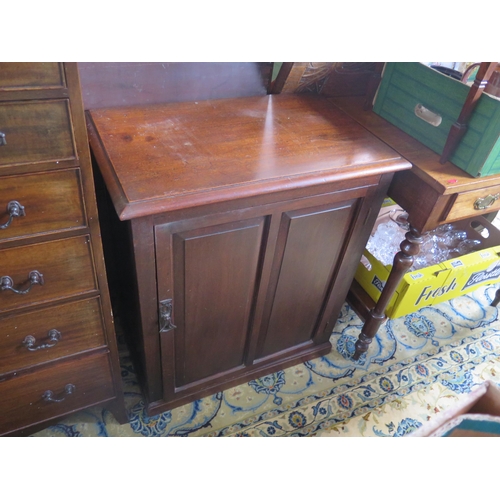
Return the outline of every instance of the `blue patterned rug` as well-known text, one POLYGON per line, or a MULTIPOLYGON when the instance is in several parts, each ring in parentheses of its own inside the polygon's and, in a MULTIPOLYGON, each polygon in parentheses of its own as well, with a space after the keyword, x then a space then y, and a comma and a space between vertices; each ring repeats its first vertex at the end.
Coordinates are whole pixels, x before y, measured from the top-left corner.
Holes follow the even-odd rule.
MULTIPOLYGON (((433 384, 439 384, 440 395, 445 388, 447 401, 468 392, 481 381, 473 374, 480 367, 487 366, 492 374, 491 363, 497 363, 500 373, 500 323, 497 309, 489 306, 497 287, 490 286, 433 307, 427 307, 405 317, 387 321, 380 329, 368 352, 357 361, 352 360, 354 345, 363 324, 346 303, 331 336, 332 352, 326 356, 263 377, 153 417, 148 417, 144 410, 144 404, 131 362, 125 351, 121 357, 123 379, 130 424, 119 425, 111 414, 99 407, 75 414, 59 424, 40 432, 35 436, 320 436, 322 431, 342 426, 345 435, 397 436, 406 434, 423 423, 425 412, 418 418, 410 418, 402 411, 397 422, 388 422, 382 430, 376 426, 367 433, 367 415, 376 415, 377 410, 388 405, 396 409, 407 396, 436 390, 433 384), (350 432, 349 423, 360 419, 364 430, 350 432)), ((422 407, 428 406, 429 415, 441 407, 422 403, 422 407)))

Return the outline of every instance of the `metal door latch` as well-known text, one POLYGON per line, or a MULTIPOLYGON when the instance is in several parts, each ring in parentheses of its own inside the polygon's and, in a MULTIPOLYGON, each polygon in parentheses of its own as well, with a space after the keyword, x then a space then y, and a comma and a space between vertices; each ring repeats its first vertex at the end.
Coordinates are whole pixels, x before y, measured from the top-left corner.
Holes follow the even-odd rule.
POLYGON ((177 327, 172 323, 173 299, 167 299, 159 302, 159 308, 160 332, 166 332, 177 327))

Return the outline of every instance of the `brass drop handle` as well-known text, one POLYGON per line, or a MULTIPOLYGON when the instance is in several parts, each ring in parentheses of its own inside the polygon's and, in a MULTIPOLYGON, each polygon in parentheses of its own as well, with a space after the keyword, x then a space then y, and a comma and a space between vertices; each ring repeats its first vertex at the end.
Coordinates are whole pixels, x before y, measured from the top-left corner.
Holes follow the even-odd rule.
POLYGON ((15 217, 25 216, 25 208, 18 201, 12 200, 7 205, 7 214, 9 215, 9 219, 5 224, 0 225, 0 229, 6 229, 12 222, 15 217))
POLYGON ((62 402, 67 398, 65 397, 72 394, 75 392, 76 388, 73 384, 67 384, 64 389, 64 396, 59 398, 59 399, 54 398, 54 394, 53 391, 49 390, 45 391, 43 395, 42 394, 42 399, 48 402, 53 402, 58 403, 62 402))
POLYGON ((23 290, 14 288, 14 284, 12 279, 8 276, 2 276, 0 279, 0 291, 9 290, 17 294, 27 294, 32 288, 34 284, 44 285, 44 280, 43 276, 39 271, 34 270, 29 273, 28 278, 30 283, 28 287, 23 290))
POLYGON ((500 193, 496 193, 498 194, 492 195, 490 194, 483 198, 478 198, 474 203, 474 209, 477 210, 483 210, 490 207, 491 206, 500 198, 500 193))
POLYGON ((51 329, 48 333, 48 337, 51 343, 43 343, 36 346, 36 338, 31 335, 26 336, 22 343, 29 351, 36 351, 40 349, 50 348, 55 346, 61 338, 61 333, 55 329, 51 329))
POLYGON ((6 136, 5 133, 1 132, 0 133, 0 146, 6 145, 7 144, 6 140, 6 136))

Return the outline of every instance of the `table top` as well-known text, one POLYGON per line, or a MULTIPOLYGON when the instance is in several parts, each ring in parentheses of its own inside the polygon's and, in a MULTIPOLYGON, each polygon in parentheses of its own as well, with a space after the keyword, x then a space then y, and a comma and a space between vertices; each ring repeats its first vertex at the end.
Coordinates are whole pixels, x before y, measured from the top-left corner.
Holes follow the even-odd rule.
POLYGON ((440 156, 409 135, 388 122, 373 112, 363 110, 364 97, 348 97, 330 98, 330 101, 343 110, 383 141, 397 151, 414 165, 413 169, 417 175, 439 193, 445 195, 459 193, 469 190, 495 186, 500 184, 500 174, 491 176, 476 178, 449 162, 443 164, 439 163, 440 156))
POLYGON ((265 193, 346 179, 382 174, 410 168, 411 164, 323 97, 281 94, 243 98, 89 110, 87 117, 90 142, 120 218, 129 219, 138 216, 265 193))

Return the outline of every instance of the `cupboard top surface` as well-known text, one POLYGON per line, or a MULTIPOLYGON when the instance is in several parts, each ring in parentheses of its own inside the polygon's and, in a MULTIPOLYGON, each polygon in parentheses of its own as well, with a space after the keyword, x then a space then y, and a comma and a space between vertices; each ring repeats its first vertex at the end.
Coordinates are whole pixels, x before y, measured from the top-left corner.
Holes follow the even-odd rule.
POLYGON ((269 96, 90 110, 88 114, 89 135, 91 144, 120 218, 127 219, 143 215, 310 185, 410 168, 411 164, 325 99, 317 96, 286 95, 269 96))

